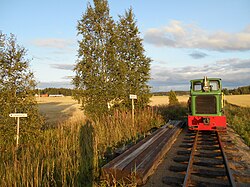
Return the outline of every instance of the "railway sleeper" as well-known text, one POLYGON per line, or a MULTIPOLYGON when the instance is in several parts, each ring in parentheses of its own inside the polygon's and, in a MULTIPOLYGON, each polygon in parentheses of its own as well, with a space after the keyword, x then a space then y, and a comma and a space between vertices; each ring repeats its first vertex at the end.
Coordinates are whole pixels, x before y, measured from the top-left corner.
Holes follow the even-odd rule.
POLYGON ((181 142, 184 143, 188 143, 193 144, 194 142, 194 140, 190 139, 189 140, 185 140, 181 142))
POLYGON ((192 183, 193 186, 205 187, 209 186, 214 187, 227 187, 231 186, 229 184, 225 184, 225 181, 224 183, 216 181, 212 180, 214 181, 209 181, 193 180, 192 183))
POLYGON ((194 165, 200 166, 213 167, 217 167, 222 165, 222 166, 224 165, 224 161, 220 159, 214 159, 208 158, 210 159, 198 158, 198 159, 196 158, 194 162, 194 165))
POLYGON ((198 141, 216 141, 217 139, 218 138, 214 135, 198 135, 198 141))
POLYGON ((200 150, 209 150, 213 151, 218 150, 220 149, 218 145, 210 146, 212 145, 197 145, 197 149, 200 150))
POLYGON ((216 161, 208 160, 210 161, 206 160, 208 161, 196 161, 195 160, 194 165, 199 166, 203 166, 213 168, 219 168, 223 167, 223 161, 216 161))
POLYGON ((193 131, 188 131, 188 133, 184 136, 187 137, 195 137, 196 133, 193 131))
POLYGON ((189 143, 187 144, 182 144, 178 147, 190 149, 189 148, 191 149, 193 146, 194 145, 189 143))
POLYGON ((194 141, 195 136, 191 136, 193 137, 187 137, 183 138, 183 141, 187 141, 191 140, 194 141))
POLYGON ((189 156, 191 152, 191 150, 179 150, 178 152, 177 150, 177 155, 188 155, 189 156))
POLYGON ((187 165, 185 164, 180 164, 178 165, 171 165, 169 168, 170 171, 175 172, 185 172, 187 169, 187 165))
POLYGON ((196 157, 209 158, 216 158, 221 157, 221 153, 219 152, 211 152, 213 153, 209 152, 201 151, 195 155, 196 157))
POLYGON ((200 142, 208 142, 206 143, 211 142, 217 142, 217 140, 214 136, 214 138, 211 138, 207 137, 209 138, 199 137, 197 141, 200 142))
POLYGON ((203 142, 199 142, 196 144, 202 146, 207 145, 211 146, 218 145, 218 142, 214 141, 201 141, 203 142))
POLYGON ((175 162, 184 163, 182 162, 187 163, 188 163, 190 157, 188 156, 178 156, 180 157, 176 157, 172 160, 175 162))
POLYGON ((172 177, 166 176, 162 178, 162 182, 167 185, 174 186, 182 186, 184 175, 183 178, 177 177, 172 177))
POLYGON ((224 168, 213 168, 216 170, 208 169, 210 168, 204 169, 197 168, 193 170, 192 174, 202 177, 209 178, 227 177, 227 174, 224 168))

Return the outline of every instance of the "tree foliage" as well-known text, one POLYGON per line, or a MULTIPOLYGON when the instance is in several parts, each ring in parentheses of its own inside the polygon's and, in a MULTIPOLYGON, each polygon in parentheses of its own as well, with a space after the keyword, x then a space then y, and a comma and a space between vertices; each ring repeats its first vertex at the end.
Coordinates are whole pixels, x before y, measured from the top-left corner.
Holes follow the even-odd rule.
POLYGON ((108 104, 119 106, 128 106, 130 102, 128 97, 130 93, 138 95, 138 101, 137 106, 145 106, 149 100, 149 87, 146 82, 150 79, 149 73, 151 60, 144 55, 144 49, 142 44, 142 40, 139 35, 140 34, 133 15, 132 9, 126 12, 124 16, 120 16, 119 22, 115 23, 113 19, 109 14, 109 8, 107 0, 94 0, 94 6, 88 4, 87 9, 78 23, 78 35, 82 37, 79 42, 78 59, 75 69, 76 75, 72 82, 75 86, 75 99, 82 99, 84 111, 88 114, 102 114, 108 111, 108 104))
POLYGON ((128 96, 129 93, 138 95, 138 99, 137 106, 145 106, 149 101, 150 96, 149 91, 150 91, 149 87, 147 83, 150 78, 149 72, 150 70, 150 65, 151 59, 145 56, 145 51, 142 44, 142 40, 139 35, 140 33, 138 28, 136 24, 132 8, 126 11, 124 16, 120 16, 117 33, 118 33, 118 47, 117 49, 119 65, 119 69, 121 70, 120 75, 120 84, 123 86, 122 91, 123 91, 122 98, 128 105, 130 102, 128 96))
POLYGON ((35 135, 36 130, 40 127, 42 121, 39 115, 34 95, 35 82, 33 73, 29 69, 29 60, 25 59, 26 53, 26 49, 23 47, 17 44, 16 39, 12 34, 8 37, 1 33, 0 38, 1 43, 0 54, 0 129, 1 137, 5 142, 14 140, 15 128, 16 121, 15 118, 10 118, 9 115, 11 113, 28 113, 28 119, 21 119, 20 132, 21 137, 20 141, 28 140, 35 135))
POLYGON ((250 86, 242 86, 244 87, 240 87, 233 89, 229 89, 229 90, 226 88, 223 89, 224 94, 227 95, 231 95, 229 94, 234 95, 249 94, 250 94, 250 86))
POLYGON ((179 104, 179 102, 174 91, 172 89, 169 93, 169 105, 174 105, 179 104))
POLYGON ((83 40, 79 41, 78 60, 77 64, 75 68, 76 75, 73 82, 77 89, 78 97, 81 97, 84 103, 85 113, 92 113, 98 109, 98 113, 103 112, 107 106, 107 102, 112 99, 110 94, 108 86, 110 81, 112 81, 112 77, 108 76, 110 75, 108 63, 115 63, 115 50, 112 41, 114 37, 114 23, 109 14, 109 8, 106 0, 102 1, 96 0, 94 2, 94 9, 89 3, 85 13, 82 18, 78 23, 78 35, 82 35, 82 39, 83 40))

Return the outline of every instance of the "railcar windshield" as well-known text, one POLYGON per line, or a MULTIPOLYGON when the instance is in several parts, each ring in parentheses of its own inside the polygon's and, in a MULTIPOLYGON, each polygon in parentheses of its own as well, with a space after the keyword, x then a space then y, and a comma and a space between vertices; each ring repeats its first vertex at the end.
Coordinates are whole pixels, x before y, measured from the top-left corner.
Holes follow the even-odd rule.
POLYGON ((211 81, 210 82, 211 91, 216 91, 220 89, 219 82, 215 80, 211 81))
POLYGON ((194 91, 198 91, 196 92, 203 91, 217 91, 221 89, 220 86, 220 82, 217 80, 209 80, 208 83, 207 87, 205 87, 203 82, 201 81, 196 81, 192 83, 191 88, 194 91), (206 88, 207 90, 204 89, 206 88))
POLYGON ((193 86, 193 90, 196 91, 201 91, 202 90, 202 86, 201 82, 194 82, 193 86))

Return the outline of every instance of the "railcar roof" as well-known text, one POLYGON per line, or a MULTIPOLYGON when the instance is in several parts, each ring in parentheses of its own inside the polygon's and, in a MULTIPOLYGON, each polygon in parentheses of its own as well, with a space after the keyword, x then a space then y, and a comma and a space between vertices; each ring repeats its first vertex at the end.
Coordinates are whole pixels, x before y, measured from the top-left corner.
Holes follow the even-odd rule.
MULTIPOLYGON (((221 78, 207 78, 207 80, 217 80, 221 81, 221 78)), ((205 80, 203 79, 192 79, 194 80, 190 80, 190 82, 199 81, 205 80)))

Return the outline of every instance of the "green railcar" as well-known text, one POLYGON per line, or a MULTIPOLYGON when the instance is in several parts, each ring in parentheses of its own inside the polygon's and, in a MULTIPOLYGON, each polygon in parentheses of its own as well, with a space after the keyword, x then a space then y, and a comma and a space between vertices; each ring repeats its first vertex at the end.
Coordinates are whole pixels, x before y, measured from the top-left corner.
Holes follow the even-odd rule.
POLYGON ((204 79, 199 79, 191 80, 190 83, 191 83, 190 88, 189 109, 190 113, 188 117, 188 126, 190 130, 226 130, 226 118, 223 114, 224 100, 224 96, 222 90, 222 83, 220 78, 210 78, 204 77, 204 79))

